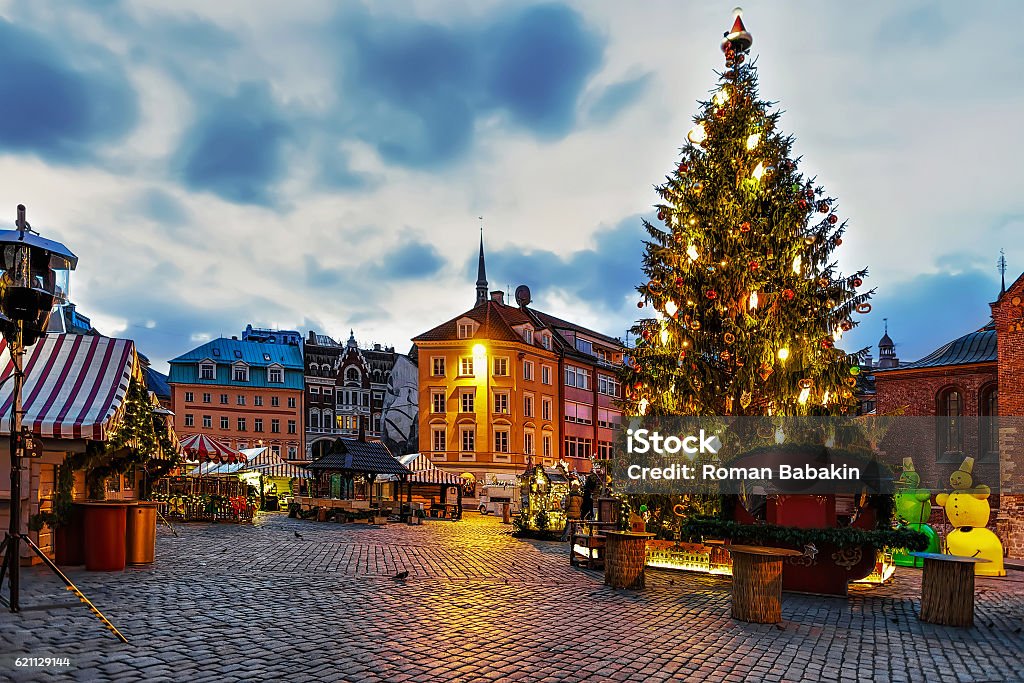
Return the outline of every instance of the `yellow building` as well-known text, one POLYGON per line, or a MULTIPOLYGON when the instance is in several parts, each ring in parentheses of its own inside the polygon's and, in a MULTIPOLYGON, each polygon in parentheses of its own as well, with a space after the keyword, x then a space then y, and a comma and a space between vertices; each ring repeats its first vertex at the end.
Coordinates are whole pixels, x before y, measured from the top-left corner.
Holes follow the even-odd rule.
POLYGON ((414 338, 419 376, 418 447, 436 466, 460 474, 471 474, 478 483, 489 483, 495 476, 523 473, 527 462, 549 466, 565 459, 574 470, 590 471, 590 460, 609 448, 622 419, 615 405, 622 393, 613 369, 622 359, 621 342, 529 307, 529 290, 523 286, 517 292, 517 306, 507 305, 500 290, 488 294, 481 245, 476 305, 468 311, 414 338))

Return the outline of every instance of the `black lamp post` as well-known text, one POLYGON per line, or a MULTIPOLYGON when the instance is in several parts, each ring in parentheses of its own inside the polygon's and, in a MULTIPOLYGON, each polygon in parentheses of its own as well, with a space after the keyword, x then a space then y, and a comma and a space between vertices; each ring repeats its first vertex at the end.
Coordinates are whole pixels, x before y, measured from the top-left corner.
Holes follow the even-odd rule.
POLYGON ((3 543, 6 550, 3 566, 0 570, 0 584, 4 571, 9 572, 11 612, 19 612, 20 541, 25 540, 30 546, 34 546, 21 529, 21 464, 26 450, 34 451, 30 431, 22 426, 22 389, 24 384, 23 359, 25 348, 34 344, 45 334, 51 313, 55 305, 66 301, 70 271, 77 266, 77 257, 62 244, 45 239, 33 232, 25 218, 25 205, 17 205, 17 230, 0 231, 0 331, 7 343, 13 366, 12 410, 10 424, 11 501, 10 510, 10 527, 3 543))

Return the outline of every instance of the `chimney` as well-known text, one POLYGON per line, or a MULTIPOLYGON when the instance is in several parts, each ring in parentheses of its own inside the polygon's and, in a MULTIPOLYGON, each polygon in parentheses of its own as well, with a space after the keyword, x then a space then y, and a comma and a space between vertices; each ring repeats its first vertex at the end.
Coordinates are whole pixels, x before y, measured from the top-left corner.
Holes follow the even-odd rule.
POLYGON ((234 335, 230 338, 233 340, 238 340, 238 337, 234 335))
POLYGON ((490 292, 490 296, 491 300, 500 304, 504 304, 504 292, 501 290, 495 290, 490 292))

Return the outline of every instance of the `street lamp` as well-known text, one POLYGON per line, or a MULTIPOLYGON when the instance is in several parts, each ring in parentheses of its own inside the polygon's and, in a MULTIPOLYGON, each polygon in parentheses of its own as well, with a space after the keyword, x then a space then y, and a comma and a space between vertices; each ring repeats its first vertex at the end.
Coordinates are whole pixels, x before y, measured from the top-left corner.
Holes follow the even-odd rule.
POLYGON ((32 230, 25 218, 25 205, 17 205, 16 230, 0 230, 0 331, 7 343, 13 367, 13 379, 10 433, 11 486, 10 525, 2 546, 6 551, 0 573, 0 583, 5 572, 9 572, 11 612, 19 612, 20 562, 20 541, 24 540, 38 555, 45 557, 28 536, 21 531, 21 463, 25 450, 32 450, 31 432, 22 426, 22 391, 24 383, 23 360, 25 347, 33 345, 45 334, 51 313, 55 305, 66 301, 70 271, 76 268, 78 258, 62 244, 42 238, 32 230))

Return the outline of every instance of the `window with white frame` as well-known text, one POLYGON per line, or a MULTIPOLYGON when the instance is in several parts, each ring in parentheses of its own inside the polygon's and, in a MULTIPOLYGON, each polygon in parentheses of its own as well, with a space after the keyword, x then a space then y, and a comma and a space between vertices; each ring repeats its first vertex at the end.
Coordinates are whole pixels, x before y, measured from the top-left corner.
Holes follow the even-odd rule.
POLYGON ((212 428, 212 415, 203 415, 202 420, 202 424, 203 428, 208 429, 212 428))
POLYGON ((510 453, 509 440, 509 430, 504 428, 495 429, 494 434, 494 453, 510 453))
POLYGON ((582 389, 590 389, 590 374, 589 370, 570 365, 566 365, 565 370, 565 385, 582 389))
POLYGON ((541 383, 549 386, 552 382, 551 377, 551 366, 545 365, 541 365, 541 383))
POLYGON ((241 406, 245 406, 246 404, 246 396, 244 395, 236 395, 236 401, 237 405, 241 406))
POLYGON ((264 432, 264 423, 262 418, 254 418, 253 425, 253 432, 264 432))
POLYGON ((194 393, 192 392, 185 392, 185 402, 189 403, 194 402, 194 393))
POLYGON ((494 401, 493 412, 496 414, 509 414, 509 396, 508 392, 494 392, 494 401))
POLYGON ((575 345, 577 350, 581 352, 589 355, 593 355, 593 345, 591 341, 577 337, 575 341, 575 345))
POLYGON ((529 429, 524 431, 524 453, 527 455, 534 455, 534 431, 529 429))
POLYGON ((458 325, 458 339, 467 339, 472 337, 474 332, 474 324, 467 322, 459 322, 458 325))
POLYGON ((316 409, 311 409, 309 414, 308 423, 309 428, 314 430, 320 428, 320 412, 316 409))
POLYGON ((465 413, 471 413, 475 412, 475 392, 472 390, 465 390, 461 393, 460 400, 460 412, 465 413))
POLYGON ((432 429, 432 450, 437 451, 447 451, 446 442, 446 430, 442 427, 432 429))
POLYGON ((278 367, 269 367, 268 370, 268 383, 284 383, 284 373, 282 368, 278 367))
POLYGON ((461 427, 460 431, 462 451, 469 452, 475 451, 475 427, 461 427))
POLYGON ((212 395, 209 393, 203 393, 202 398, 202 402, 207 404, 211 403, 212 399, 212 395))
POLYGON ((249 382, 249 367, 244 364, 235 364, 233 367, 233 381, 240 382, 249 382))
POLYGON ((432 376, 437 377, 444 377, 446 373, 445 362, 445 357, 432 357, 431 362, 432 376))
POLYGON ((529 393, 525 393, 523 399, 523 417, 534 417, 534 395, 529 393))
POLYGON ((613 456, 613 443, 599 440, 597 452, 599 458, 605 460, 610 460, 613 456))
POLYGON ((617 429, 620 427, 622 419, 622 415, 619 411, 603 408, 598 408, 598 426, 604 428, 617 429))
POLYGON ((472 356, 460 357, 460 376, 474 376, 474 360, 472 356))
POLYGON ((564 441, 565 445, 565 456, 572 458, 590 458, 592 453, 591 447, 593 442, 589 439, 571 436, 567 436, 564 441))
POLYGON ((541 418, 544 420, 552 420, 552 399, 549 397, 542 397, 542 411, 541 418))
POLYGON ((216 366, 212 363, 202 363, 199 367, 199 375, 201 380, 214 380, 216 377, 216 366))
POLYGON ((184 419, 184 423, 185 427, 194 427, 194 414, 185 414, 184 419))
POLYGON ((532 381, 534 378, 534 361, 523 361, 523 379, 527 381, 532 381))
POLYGON ((592 424, 593 420, 593 414, 591 405, 579 403, 571 401, 565 401, 565 421, 580 424, 592 424))
POLYGON ((531 344, 533 343, 534 333, 533 329, 530 327, 524 327, 522 334, 523 338, 526 343, 531 344))
POLYGON ((274 456, 279 457, 280 457, 281 449, 280 445, 272 445, 271 447, 271 451, 274 456))
POLYGON ((220 430, 227 430, 230 428, 229 424, 229 418, 225 416, 220 416, 220 430))
POLYGON ((271 396, 271 406, 274 407, 279 407, 279 397, 277 396, 271 396))
POLYGON ((508 376, 508 357, 493 358, 493 376, 500 377, 508 376))
POLYGON ((545 333, 541 335, 541 345, 546 349, 551 349, 551 339, 550 335, 545 333))
POLYGON ((445 407, 445 391, 431 391, 431 412, 440 414, 446 412, 445 407))
POLYGON ((550 434, 544 434, 542 437, 542 455, 546 457, 551 457, 551 450, 552 438, 550 434))
POLYGON ((620 397, 621 385, 617 379, 603 374, 598 374, 598 392, 602 394, 618 398, 620 397))
POLYGON ((320 393, 320 388, 317 386, 310 386, 309 389, 311 395, 319 395, 320 393))
POLYGON ((289 460, 293 460, 297 459, 297 446, 289 446, 287 451, 289 460))

